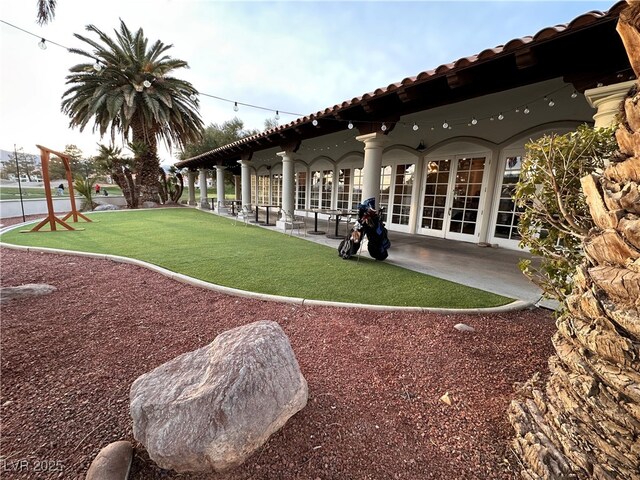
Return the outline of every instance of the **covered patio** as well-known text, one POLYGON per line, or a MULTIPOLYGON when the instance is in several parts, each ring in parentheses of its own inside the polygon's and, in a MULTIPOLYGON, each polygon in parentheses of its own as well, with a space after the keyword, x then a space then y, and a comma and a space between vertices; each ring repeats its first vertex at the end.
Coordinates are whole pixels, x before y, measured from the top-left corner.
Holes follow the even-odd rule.
MULTIPOLYGON (((527 142, 545 134, 569 132, 584 123, 606 126, 613 120, 619 99, 625 94, 635 77, 614 25, 625 2, 619 2, 607 12, 587 12, 567 24, 543 29, 533 36, 513 39, 502 45, 440 66, 254 136, 246 138, 176 164, 189 170, 189 204, 209 209, 206 176, 215 169, 216 192, 224 192, 225 171, 234 173, 237 200, 253 209, 279 205, 284 211, 327 210, 352 210, 364 199, 372 197, 388 213, 384 220, 390 232, 462 242, 499 246, 505 250, 518 250, 520 210, 511 199, 527 142), (195 178, 199 175, 200 201, 195 196, 195 178)), ((229 206, 223 200, 213 205, 217 212, 225 214, 229 206)), ((281 217, 275 223, 278 228, 285 229, 281 217)))

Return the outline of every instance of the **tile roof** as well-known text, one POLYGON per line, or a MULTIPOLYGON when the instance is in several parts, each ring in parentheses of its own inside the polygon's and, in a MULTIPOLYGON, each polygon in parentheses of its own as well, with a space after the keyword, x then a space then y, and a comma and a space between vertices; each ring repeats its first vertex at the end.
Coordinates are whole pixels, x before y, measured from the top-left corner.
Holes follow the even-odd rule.
POLYGON ((423 71, 412 77, 407 77, 400 81, 353 98, 311 114, 296 119, 288 123, 239 140, 187 160, 175 163, 179 167, 187 167, 192 161, 196 161, 239 146, 246 145, 261 138, 265 138, 275 133, 281 132, 324 117, 336 114, 343 110, 357 106, 364 101, 368 101, 415 86, 480 63, 492 61, 501 56, 509 54, 521 49, 533 46, 592 25, 605 19, 617 17, 627 4, 625 0, 616 3, 607 12, 591 11, 577 17, 569 23, 544 28, 534 35, 513 39, 502 45, 486 49, 477 54, 461 58, 453 62, 441 65, 431 70, 423 71))

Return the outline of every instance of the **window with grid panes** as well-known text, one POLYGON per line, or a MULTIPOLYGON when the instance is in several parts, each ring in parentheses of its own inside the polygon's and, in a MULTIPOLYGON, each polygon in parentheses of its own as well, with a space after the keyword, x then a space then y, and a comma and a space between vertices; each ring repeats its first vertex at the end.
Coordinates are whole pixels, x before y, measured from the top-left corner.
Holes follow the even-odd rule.
POLYGON ((363 183, 362 168, 354 168, 353 171, 352 183, 351 208, 353 210, 357 210, 358 206, 362 200, 362 191, 363 183))
POLYGON ((451 163, 451 159, 441 159, 427 162, 427 177, 425 183, 425 192, 423 200, 423 207, 421 219, 421 227, 430 229, 439 230, 443 230, 443 221, 445 214, 445 210, 450 171, 451 163))
POLYGON ((252 174, 250 177, 251 179, 251 197, 249 201, 252 205, 256 205, 257 201, 257 176, 252 174))
POLYGON ((321 175, 321 171, 312 171, 311 174, 311 181, 310 204, 310 208, 319 208, 320 204, 321 175))
POLYGON ((411 199, 414 180, 415 164, 399 164, 396 168, 393 203, 392 223, 403 225, 408 225, 411 206, 411 199))
POLYGON ((322 195, 321 204, 323 209, 331 209, 331 200, 333 185, 333 170, 324 170, 322 173, 322 195))
POLYGON ((382 166, 381 168, 380 191, 379 204, 375 207, 379 209, 384 207, 386 211, 388 211, 389 203, 389 198, 392 182, 392 170, 393 170, 391 166, 382 166))
POLYGON ((258 180, 258 205, 264 205, 269 203, 269 183, 270 175, 259 175, 258 180))
POLYGON ((519 181, 521 162, 522 164, 522 156, 509 156, 506 160, 502 183, 500 193, 495 231, 494 233, 495 237, 513 240, 520 240, 521 237, 518 231, 518 227, 520 216, 524 209, 523 207, 518 207, 513 199, 517 182, 519 181))
POLYGON ((282 205, 282 178, 283 178, 282 174, 273 174, 271 179, 272 181, 272 187, 271 192, 272 194, 271 203, 278 206, 282 205))
POLYGON ((339 172, 338 188, 337 199, 337 209, 342 210, 348 210, 350 205, 349 199, 351 192, 351 169, 340 169, 339 172))
POLYGON ((306 172, 298 172, 296 175, 296 204, 298 209, 306 209, 306 172))

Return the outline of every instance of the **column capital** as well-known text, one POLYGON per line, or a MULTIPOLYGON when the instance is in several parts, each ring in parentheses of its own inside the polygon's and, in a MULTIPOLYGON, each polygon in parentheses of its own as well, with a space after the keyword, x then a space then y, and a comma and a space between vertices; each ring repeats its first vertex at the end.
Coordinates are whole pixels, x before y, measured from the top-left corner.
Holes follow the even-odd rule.
POLYGON ((615 117, 618 112, 620 104, 630 88, 634 85, 635 80, 624 82, 586 90, 584 94, 590 105, 598 111, 593 116, 596 128, 611 126, 615 121, 615 117))
POLYGON ((221 164, 216 164, 215 169, 216 167, 216 171, 223 170, 225 169, 225 166, 224 165, 220 163, 221 164))
POLYGON ((277 156, 282 157, 283 161, 293 161, 294 159, 294 152, 289 150, 284 150, 286 151, 278 152, 276 154, 277 156))
POLYGON ((248 160, 238 160, 237 163, 241 165, 243 167, 248 167, 252 165, 252 162, 248 160))
POLYGON ((372 133, 358 136, 355 137, 355 139, 364 143, 365 143, 365 148, 369 148, 382 147, 388 142, 388 137, 380 132, 376 132, 372 133))

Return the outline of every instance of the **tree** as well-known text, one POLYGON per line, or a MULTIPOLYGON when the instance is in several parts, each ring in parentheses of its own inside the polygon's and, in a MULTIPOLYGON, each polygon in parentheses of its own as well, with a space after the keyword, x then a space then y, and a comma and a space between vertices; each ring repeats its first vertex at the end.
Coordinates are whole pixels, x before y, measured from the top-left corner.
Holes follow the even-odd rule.
MULTIPOLYGON (((521 475, 527 479, 637 479, 640 473, 640 305, 640 85, 637 81, 623 103, 616 136, 621 154, 612 156, 607 166, 582 178, 581 183, 594 225, 582 242, 586 260, 576 267, 573 292, 565 299, 565 312, 557 319, 558 330, 552 339, 556 354, 549 359, 550 376, 545 385, 537 375, 525 384, 509 409, 509 418, 516 432, 513 444, 522 466, 521 475)), ((637 78, 640 74, 640 3, 628 2, 629 6, 620 14, 618 28, 637 78)))
POLYGON ((546 296, 562 302, 571 291, 573 270, 583 257, 582 242, 594 224, 589 214, 585 199, 580 189, 580 178, 598 168, 603 168, 606 159, 611 157, 617 146, 612 128, 595 129, 583 124, 576 131, 563 135, 546 135, 526 145, 526 155, 522 164, 520 180, 516 186, 515 198, 523 212, 520 218, 519 229, 522 239, 519 246, 529 248, 532 253, 541 259, 539 263, 526 260, 520 261, 520 269, 535 283, 541 287, 546 296))
POLYGON ((13 176, 18 177, 18 169, 21 176, 26 174, 27 181, 32 182, 35 175, 41 175, 41 168, 38 159, 36 155, 24 153, 21 147, 17 152, 11 152, 9 155, 9 160, 5 161, 3 171, 6 176, 13 176), (16 154, 17 156, 17 167, 16 164, 16 154))
MULTIPOLYGON (((243 121, 235 116, 233 119, 226 121, 221 124, 211 124, 205 128, 202 138, 200 141, 187 144, 184 148, 178 155, 178 159, 185 160, 197 156, 246 137, 259 134, 259 130, 245 130, 243 121)), ((228 168, 225 173, 225 181, 230 184, 233 184, 233 175, 237 171, 236 167, 228 168)))
POLYGON ((217 124, 213 123, 205 128, 201 138, 197 141, 187 143, 178 155, 178 159, 185 160, 197 156, 249 136, 256 135, 261 132, 257 130, 245 130, 243 121, 235 116, 233 119, 226 121, 221 124, 217 124))
MULTIPOLYGON (((68 144, 62 153, 64 153, 69 156, 69 162, 71 170, 73 176, 81 175, 87 178, 90 176, 95 175, 96 170, 91 159, 84 158, 83 152, 76 145, 68 144)), ((62 179, 66 179, 66 170, 63 162, 58 156, 52 156, 49 163, 49 175, 52 180, 62 179)))
POLYGON ((133 173, 132 169, 135 163, 134 159, 129 158, 122 155, 122 149, 118 147, 112 146, 99 145, 99 153, 94 159, 95 164, 99 172, 109 174, 120 188, 127 203, 128 208, 133 209, 138 208, 139 196, 139 192, 137 183, 133 177, 133 173))
POLYGON ((38 4, 37 21, 40 25, 44 25, 53 20, 55 16, 56 0, 38 0, 38 4))
POLYGON ((279 126, 279 119, 276 117, 272 118, 268 118, 264 120, 264 131, 268 130, 275 129, 279 126))
POLYGON ((189 67, 185 61, 172 58, 164 53, 172 47, 158 40, 150 45, 141 28, 133 34, 122 21, 114 40, 92 25, 86 26, 87 30, 99 36, 97 41, 78 34, 73 35, 91 47, 91 52, 78 49, 69 49, 74 53, 90 58, 92 62, 79 64, 72 67, 66 83, 72 86, 63 94, 62 111, 71 118, 70 127, 82 130, 93 121, 93 130, 104 136, 109 130, 112 143, 117 133, 121 135, 125 144, 135 145, 136 158, 132 170, 135 174, 135 182, 141 193, 143 200, 157 201, 159 192, 157 142, 162 139, 168 147, 175 143, 178 147, 201 140, 203 124, 198 112, 197 92, 190 83, 171 76, 175 70, 189 67))

